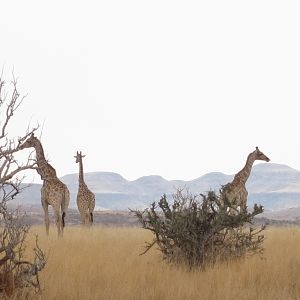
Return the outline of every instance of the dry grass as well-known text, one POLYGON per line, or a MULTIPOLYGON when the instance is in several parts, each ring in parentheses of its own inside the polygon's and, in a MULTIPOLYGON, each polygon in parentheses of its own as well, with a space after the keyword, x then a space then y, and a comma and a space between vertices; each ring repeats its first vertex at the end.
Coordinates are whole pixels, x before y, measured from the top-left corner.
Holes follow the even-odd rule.
MULTIPOLYGON (((143 230, 135 228, 103 228, 95 227, 89 230, 77 227, 66 228, 64 238, 58 240, 54 227, 50 233, 50 238, 45 237, 44 227, 34 227, 31 232, 39 234, 40 245, 48 252, 48 263, 41 275, 43 290, 43 299, 163 299, 256 299, 300 299, 300 228, 275 228, 267 231, 265 260, 255 257, 227 265, 223 264, 203 272, 197 271, 190 272, 182 268, 176 268, 168 265, 161 260, 159 252, 153 249, 143 256, 138 255, 143 249, 145 239, 151 241, 151 235, 143 230)), ((32 233, 32 242, 35 237, 32 233)))

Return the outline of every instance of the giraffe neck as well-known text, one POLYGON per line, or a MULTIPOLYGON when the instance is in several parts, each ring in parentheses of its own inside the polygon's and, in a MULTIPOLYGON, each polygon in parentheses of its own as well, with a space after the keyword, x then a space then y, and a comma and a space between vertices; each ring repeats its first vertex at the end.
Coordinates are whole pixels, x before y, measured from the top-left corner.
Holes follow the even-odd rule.
POLYGON ((36 158, 38 162, 46 161, 43 148, 41 142, 39 141, 37 141, 34 146, 34 147, 36 151, 36 158))
POLYGON ((83 166, 82 157, 79 161, 79 184, 84 184, 84 179, 83 166))
POLYGON ((48 163, 45 157, 43 148, 41 143, 39 140, 35 143, 34 147, 36 152, 36 156, 38 168, 38 172, 40 175, 42 180, 48 180, 51 178, 57 178, 56 172, 54 168, 48 163))
POLYGON ((243 169, 234 176, 233 182, 241 184, 239 183, 245 184, 248 179, 250 175, 253 164, 255 160, 255 153, 250 153, 247 158, 246 164, 245 165, 243 169))

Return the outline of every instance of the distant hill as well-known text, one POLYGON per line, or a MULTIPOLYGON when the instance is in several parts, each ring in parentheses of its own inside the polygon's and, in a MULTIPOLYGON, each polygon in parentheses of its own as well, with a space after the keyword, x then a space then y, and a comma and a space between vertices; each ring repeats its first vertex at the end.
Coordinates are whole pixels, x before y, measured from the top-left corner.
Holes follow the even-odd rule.
MULTIPOLYGON (((234 175, 228 175, 218 172, 209 173, 190 181, 176 180, 167 180, 160 176, 154 175, 148 176, 144 176, 133 181, 127 180, 117 173, 107 172, 94 172, 85 174, 85 180, 90 189, 95 193, 97 209, 126 210, 129 208, 136 209, 134 208, 142 209, 148 206, 151 202, 159 200, 160 196, 164 193, 170 197, 177 187, 187 187, 191 193, 202 193, 211 190, 218 191, 221 186, 231 181, 234 175)), ((265 208, 266 212, 278 211, 295 207, 300 207, 300 171, 294 169, 285 165, 270 163, 262 163, 254 166, 250 177, 247 183, 247 188, 249 192, 248 205, 250 207, 255 203, 262 204, 265 208)), ((34 184, 23 191, 17 200, 18 203, 28 206, 40 206, 40 185, 34 184)), ((76 207, 76 197, 78 185, 78 174, 69 174, 62 177, 61 180, 66 183, 71 193, 71 207, 76 207)))

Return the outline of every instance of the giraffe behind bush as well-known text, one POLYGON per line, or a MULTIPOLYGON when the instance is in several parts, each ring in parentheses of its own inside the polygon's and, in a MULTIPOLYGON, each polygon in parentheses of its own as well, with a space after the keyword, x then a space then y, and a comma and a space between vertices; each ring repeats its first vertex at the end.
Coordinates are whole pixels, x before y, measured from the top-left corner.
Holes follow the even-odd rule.
POLYGON ((236 211, 239 206, 241 212, 246 212, 247 204, 247 200, 248 192, 245 185, 250 175, 253 164, 255 160, 260 160, 268 162, 271 160, 267 156, 256 147, 255 151, 251 152, 248 156, 244 168, 235 175, 233 181, 227 184, 222 187, 222 192, 225 193, 226 198, 231 202, 231 206, 230 213, 232 214, 236 211))

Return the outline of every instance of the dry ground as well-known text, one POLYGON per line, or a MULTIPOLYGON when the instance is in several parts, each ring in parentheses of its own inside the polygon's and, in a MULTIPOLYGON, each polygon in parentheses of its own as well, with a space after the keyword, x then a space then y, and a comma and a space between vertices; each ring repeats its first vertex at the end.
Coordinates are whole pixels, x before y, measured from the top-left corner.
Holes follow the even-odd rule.
POLYGON ((54 226, 48 239, 42 226, 33 227, 30 237, 32 241, 27 247, 33 246, 34 234, 38 233, 41 247, 48 253, 48 263, 41 275, 43 290, 42 299, 170 299, 265 299, 285 299, 300 299, 300 228, 293 227, 268 229, 266 233, 265 252, 263 260, 258 257, 253 257, 246 260, 228 264, 221 264, 205 272, 197 271, 190 272, 184 269, 170 266, 161 260, 160 253, 153 248, 145 255, 139 256, 143 248, 145 240, 151 241, 151 234, 141 229, 135 228, 107 228, 95 227, 89 230, 78 227, 72 227, 66 228, 63 239, 58 239, 54 226))

